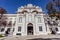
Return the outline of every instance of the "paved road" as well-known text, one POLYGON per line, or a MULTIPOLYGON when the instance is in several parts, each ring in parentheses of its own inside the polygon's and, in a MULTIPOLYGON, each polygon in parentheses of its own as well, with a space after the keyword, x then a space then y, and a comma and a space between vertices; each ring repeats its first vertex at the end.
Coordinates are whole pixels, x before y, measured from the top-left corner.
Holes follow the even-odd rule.
POLYGON ((10 36, 0 39, 1 40, 60 40, 60 35, 41 35, 37 36, 30 35, 26 36, 10 36))
POLYGON ((45 38, 41 39, 43 38, 39 38, 35 39, 27 39, 30 40, 60 40, 59 38, 51 38, 43 39, 45 38))

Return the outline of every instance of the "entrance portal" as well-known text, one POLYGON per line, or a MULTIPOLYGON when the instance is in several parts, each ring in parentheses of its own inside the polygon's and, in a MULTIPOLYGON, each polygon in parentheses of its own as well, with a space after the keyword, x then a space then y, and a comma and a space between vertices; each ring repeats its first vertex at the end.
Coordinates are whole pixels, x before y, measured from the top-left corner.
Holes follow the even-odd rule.
POLYGON ((33 24, 31 23, 30 22, 27 26, 27 34, 29 35, 33 35, 33 24))

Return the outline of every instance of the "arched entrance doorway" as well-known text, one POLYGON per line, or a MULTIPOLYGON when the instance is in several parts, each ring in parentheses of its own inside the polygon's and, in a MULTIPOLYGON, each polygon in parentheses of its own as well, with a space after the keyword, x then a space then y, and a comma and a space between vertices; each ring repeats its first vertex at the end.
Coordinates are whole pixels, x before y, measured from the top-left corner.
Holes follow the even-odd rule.
POLYGON ((27 34, 29 35, 33 35, 33 24, 31 23, 30 22, 27 26, 27 34))

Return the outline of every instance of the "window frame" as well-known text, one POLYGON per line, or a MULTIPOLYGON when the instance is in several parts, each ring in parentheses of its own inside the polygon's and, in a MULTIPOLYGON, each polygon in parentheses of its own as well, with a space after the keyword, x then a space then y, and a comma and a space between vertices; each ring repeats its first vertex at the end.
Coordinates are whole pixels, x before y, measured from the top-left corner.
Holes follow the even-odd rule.
POLYGON ((11 28, 7 28, 7 31, 10 32, 11 30, 11 28))
POLYGON ((1 28, 1 32, 4 32, 5 29, 3 28, 1 28))
POLYGON ((39 26, 39 31, 43 31, 43 30, 42 26, 39 26))
POLYGON ((18 26, 18 32, 21 32, 21 26, 18 26))
POLYGON ((32 15, 29 15, 28 18, 29 22, 33 21, 32 20, 32 15))
POLYGON ((41 17, 38 17, 38 23, 39 23, 43 22, 41 21, 41 17))
POLYGON ((19 17, 19 23, 22 23, 22 17, 19 17))

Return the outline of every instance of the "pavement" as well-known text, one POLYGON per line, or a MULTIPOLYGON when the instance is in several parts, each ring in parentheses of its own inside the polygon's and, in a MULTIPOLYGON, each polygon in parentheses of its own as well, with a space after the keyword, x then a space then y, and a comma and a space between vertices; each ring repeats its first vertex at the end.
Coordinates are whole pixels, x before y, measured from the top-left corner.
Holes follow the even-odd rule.
POLYGON ((2 38, 0 38, 0 40, 60 40, 60 35, 40 35, 36 36, 32 35, 29 35, 25 36, 9 36, 2 38))

